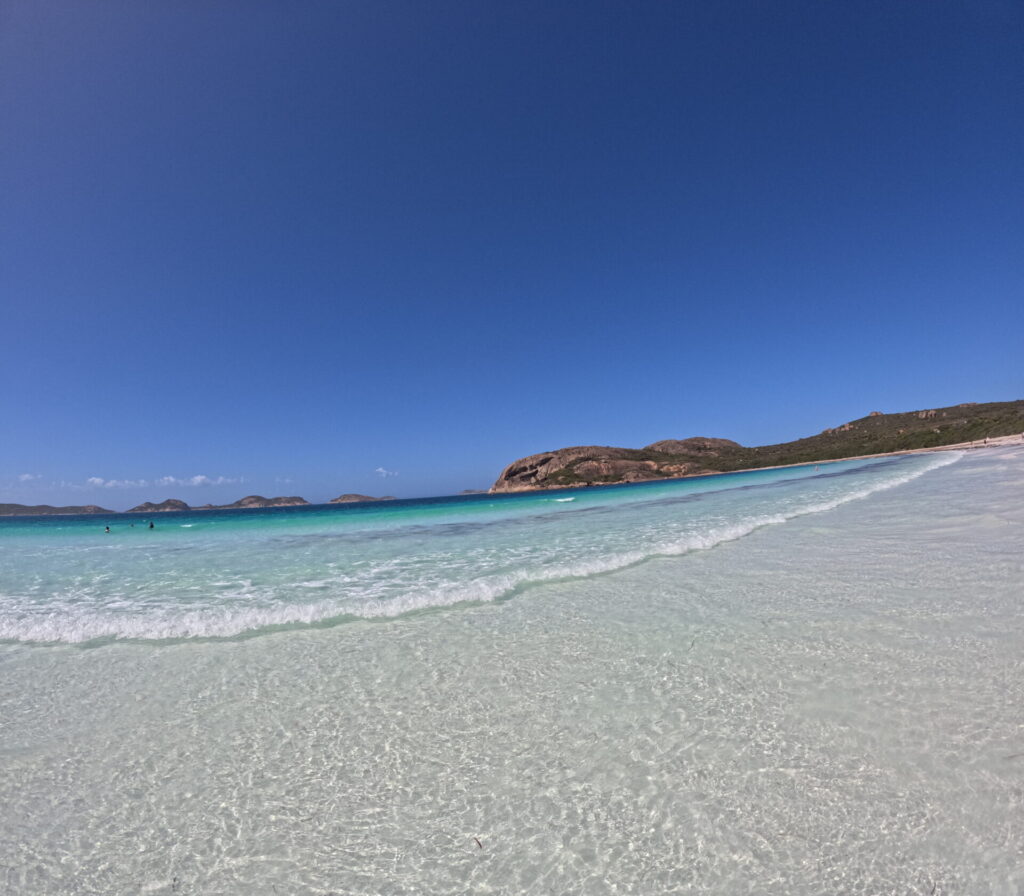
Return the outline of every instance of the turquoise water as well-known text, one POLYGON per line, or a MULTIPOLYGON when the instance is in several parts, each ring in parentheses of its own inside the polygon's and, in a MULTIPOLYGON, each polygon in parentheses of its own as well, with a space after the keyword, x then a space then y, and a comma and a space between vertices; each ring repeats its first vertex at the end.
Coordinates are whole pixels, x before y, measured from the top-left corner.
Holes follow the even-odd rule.
POLYGON ((624 568, 653 557, 679 555, 742 537, 760 527, 823 510, 900 483, 953 459, 948 456, 857 461, 620 487, 501 496, 458 497, 353 506, 323 506, 247 511, 170 513, 141 518, 134 515, 16 518, 0 521, 0 640, 86 643, 128 638, 152 640, 246 635, 293 625, 326 625, 360 618, 389 617, 448 605, 504 599, 541 582, 583 578, 624 568))
POLYGON ((352 507, 155 516, 152 532, 130 517, 4 521, 0 534, 0 892, 16 894, 913 893, 1015 894, 1024 891, 1024 452, 997 449, 855 462, 610 489, 352 507))

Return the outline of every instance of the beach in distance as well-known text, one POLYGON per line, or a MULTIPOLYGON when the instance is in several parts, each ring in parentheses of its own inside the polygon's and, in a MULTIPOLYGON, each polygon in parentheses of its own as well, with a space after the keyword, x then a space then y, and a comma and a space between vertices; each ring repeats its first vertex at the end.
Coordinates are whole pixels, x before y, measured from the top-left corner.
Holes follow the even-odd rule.
POLYGON ((0 719, 0 890, 9 894, 494 893, 1015 893, 1024 888, 1019 707, 1024 703, 1021 546, 1024 542, 1024 453, 1017 442, 585 490, 165 515, 154 532, 126 523, 110 538, 88 517, 10 518, 0 523, 0 719))

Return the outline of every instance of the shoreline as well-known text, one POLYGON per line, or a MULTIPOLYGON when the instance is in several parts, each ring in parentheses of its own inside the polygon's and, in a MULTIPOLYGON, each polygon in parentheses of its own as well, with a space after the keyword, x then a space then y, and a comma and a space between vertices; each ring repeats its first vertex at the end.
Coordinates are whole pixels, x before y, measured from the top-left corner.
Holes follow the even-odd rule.
MULTIPOLYGON (((83 879, 105 892, 215 892, 233 896, 264 892, 504 892, 512 879, 528 891, 572 892, 584 875, 627 893, 678 889, 724 895, 762 878, 797 896, 828 892, 928 892, 936 879, 964 892, 1010 892, 1019 878, 1018 721, 1006 697, 1024 688, 1024 619, 1016 564, 992 560, 1018 556, 1024 452, 996 446, 929 473, 909 463, 916 484, 862 494, 864 487, 906 481, 900 465, 867 465, 850 476, 794 476, 795 509, 821 507, 823 494, 846 499, 839 514, 827 509, 763 526, 722 544, 606 572, 580 567, 578 578, 540 581, 528 594, 333 625, 325 614, 290 627, 262 615, 267 608, 306 604, 309 594, 266 572, 289 569, 305 579, 341 550, 360 560, 381 544, 375 535, 360 543, 313 538, 295 548, 301 568, 271 548, 281 533, 267 533, 264 544, 224 543, 233 552, 103 552, 87 595, 54 585, 82 572, 72 551, 47 551, 48 607, 19 584, 17 609, 46 624, 49 644, 10 642, 5 649, 0 742, 0 840, 17 862, 0 876, 13 894, 78 893, 83 879), (154 572, 186 596, 198 572, 281 585, 271 603, 243 589, 210 591, 200 605, 148 587, 154 572), (260 613, 258 635, 219 630, 232 611, 260 613), (822 866, 820 845, 849 835, 851 848, 822 866)), ((689 502, 618 507, 613 515, 557 514, 552 528, 510 525, 497 536, 484 513, 475 534, 501 576, 522 539, 575 561, 584 542, 598 558, 635 549, 635 522, 657 537, 681 511, 679 537, 699 536, 710 526, 722 537, 773 512, 778 495, 767 487, 689 502)), ((446 531, 418 550, 431 581, 440 580, 436 550, 451 549, 446 531)), ((36 582, 39 554, 30 544, 16 554, 22 582, 36 582)), ((478 582, 481 570, 462 567, 462 582, 478 582)), ((338 582, 356 598, 368 589, 338 582)))
MULTIPOLYGON (((781 469, 818 464, 835 463, 856 460, 908 455, 955 450, 971 450, 1001 447, 1017 447, 1024 448, 1024 432, 1015 435, 993 437, 985 439, 924 448, 906 449, 875 454, 853 455, 846 457, 779 465, 747 468, 725 472, 711 472, 695 475, 727 475, 731 473, 753 472, 758 470, 781 469)), ((662 481, 670 481, 677 478, 695 478, 694 477, 671 477, 662 481)))
MULTIPOLYGON (((483 491, 478 494, 494 497, 504 495, 515 495, 533 492, 573 491, 581 489, 660 482, 778 469, 835 463, 847 461, 957 450, 975 450, 987 448, 1008 447, 1024 448, 1024 432, 1016 434, 945 445, 827 459, 803 461, 798 463, 751 467, 727 471, 709 471, 687 475, 608 483, 584 483, 546 488, 524 488, 505 490, 498 492, 483 491)), ((97 517, 134 514, 141 516, 148 512, 132 510, 111 511, 104 510, 87 514, 65 513, 48 513, 40 514, 12 513, 0 514, 0 519, 93 516, 97 517)), ((191 507, 186 511, 177 510, 147 511, 153 514, 182 513, 218 510, 259 510, 277 507, 317 507, 337 503, 333 501, 323 504, 310 503, 287 505, 269 505, 265 507, 191 507)), ((371 499, 373 503, 386 502, 386 498, 371 499)), ((443 495, 433 497, 464 497, 464 495, 443 495)), ((343 503, 371 503, 367 502, 338 502, 343 503)))

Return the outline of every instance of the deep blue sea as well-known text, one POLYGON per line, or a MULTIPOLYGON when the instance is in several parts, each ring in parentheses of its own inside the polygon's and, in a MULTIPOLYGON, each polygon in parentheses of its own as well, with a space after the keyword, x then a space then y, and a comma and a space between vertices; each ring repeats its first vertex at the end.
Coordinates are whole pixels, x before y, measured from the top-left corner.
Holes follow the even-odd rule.
POLYGON ((992 449, 863 460, 618 487, 249 511, 2 519, 0 528, 0 892, 14 894, 912 893, 1017 894, 1024 889, 1024 451, 992 449))

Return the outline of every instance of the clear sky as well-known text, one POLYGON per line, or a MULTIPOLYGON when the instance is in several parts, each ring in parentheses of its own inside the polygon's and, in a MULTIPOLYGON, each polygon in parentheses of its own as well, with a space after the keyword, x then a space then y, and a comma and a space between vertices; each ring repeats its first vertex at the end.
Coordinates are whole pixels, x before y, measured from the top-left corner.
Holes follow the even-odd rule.
POLYGON ((506 463, 522 455, 574 444, 639 445, 702 434, 758 445, 798 438, 871 412, 1024 398, 1024 3, 1006 2, 520 2, 4 0, 0 19, 0 502, 97 503, 120 510, 143 500, 230 501, 248 493, 297 494, 318 502, 348 491, 409 497, 488 487, 506 463))

